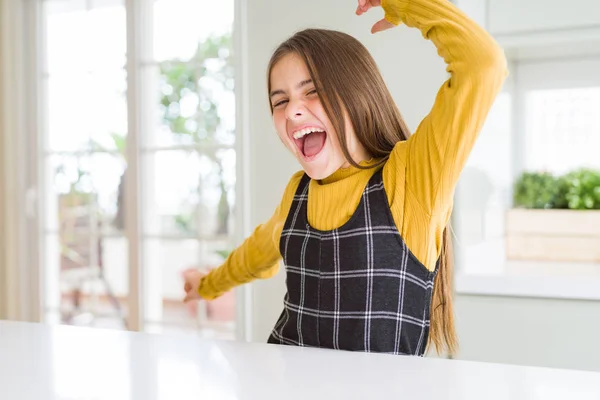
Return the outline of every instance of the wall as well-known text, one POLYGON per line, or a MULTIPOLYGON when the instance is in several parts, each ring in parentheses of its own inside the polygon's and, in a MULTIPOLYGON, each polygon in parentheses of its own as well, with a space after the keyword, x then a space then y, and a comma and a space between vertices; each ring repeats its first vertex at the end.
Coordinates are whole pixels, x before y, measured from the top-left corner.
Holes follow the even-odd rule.
POLYGON ((457 328, 461 343, 461 350, 459 358, 468 360, 542 366, 546 367, 579 369, 600 371, 600 346, 597 341, 600 336, 600 302, 544 299, 459 295, 456 300, 457 328))
POLYGON ((513 35, 528 32, 538 32, 577 29, 594 27, 600 29, 600 4, 595 0, 570 0, 567 7, 565 2, 542 0, 486 0, 489 8, 487 12, 490 32, 503 35, 513 35))
MULTIPOLYGON (((404 27, 375 35, 369 33, 371 25, 383 15, 379 8, 360 18, 354 15, 355 2, 344 0, 315 1, 307 0, 301 2, 285 1, 255 0, 246 15, 247 32, 245 52, 249 55, 247 76, 248 104, 244 117, 249 121, 250 152, 248 161, 250 166, 250 223, 253 227, 269 218, 277 204, 289 178, 299 167, 287 152, 277 138, 269 115, 265 82, 265 71, 270 54, 278 43, 299 28, 314 26, 334 28, 352 34, 364 43, 374 55, 405 118, 413 131, 431 106, 438 88, 446 77, 445 67, 431 43, 424 40, 418 31, 404 27)), ((596 303, 458 295, 456 309, 462 352, 458 358, 474 360, 573 368, 600 369, 600 357, 595 343, 600 334, 600 304, 596 303)), ((284 291, 284 274, 282 270, 277 277, 252 284, 252 341, 265 341, 281 310, 284 291)), ((486 11, 472 1, 468 11, 477 14, 477 21, 483 21, 486 11)))

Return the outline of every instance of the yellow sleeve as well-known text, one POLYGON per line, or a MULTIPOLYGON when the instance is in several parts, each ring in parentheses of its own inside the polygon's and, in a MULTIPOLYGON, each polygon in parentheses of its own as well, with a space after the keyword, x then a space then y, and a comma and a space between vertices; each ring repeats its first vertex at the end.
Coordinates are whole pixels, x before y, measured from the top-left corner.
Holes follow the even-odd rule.
POLYGON ((491 107, 507 75, 506 59, 502 50, 488 33, 447 0, 382 0, 385 17, 389 22, 418 28, 426 39, 431 39, 447 66, 450 76, 438 91, 433 107, 407 142, 398 144, 389 158, 384 176, 392 184, 387 190, 402 191, 402 195, 389 195, 391 201, 395 197, 403 199, 402 211, 403 235, 416 257, 432 270, 441 249, 442 234, 449 218, 455 186, 491 107), (405 177, 405 181, 394 177, 395 172, 405 177))
POLYGON ((258 279, 270 278, 278 272, 280 256, 279 245, 280 236, 295 194, 303 174, 302 170, 293 176, 286 188, 281 202, 270 219, 265 223, 258 226, 253 232, 239 247, 232 251, 223 264, 206 275, 201 282, 199 289, 200 296, 207 300, 212 300, 227 292, 236 286, 258 279))

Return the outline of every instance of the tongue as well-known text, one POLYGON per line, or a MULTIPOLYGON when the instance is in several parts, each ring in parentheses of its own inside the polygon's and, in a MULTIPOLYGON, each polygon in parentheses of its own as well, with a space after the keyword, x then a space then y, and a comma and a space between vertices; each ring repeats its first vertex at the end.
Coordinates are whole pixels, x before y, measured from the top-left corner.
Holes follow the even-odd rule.
POLYGON ((326 136, 325 132, 315 132, 306 136, 303 148, 303 152, 306 157, 310 157, 315 155, 319 153, 325 144, 325 140, 326 136))

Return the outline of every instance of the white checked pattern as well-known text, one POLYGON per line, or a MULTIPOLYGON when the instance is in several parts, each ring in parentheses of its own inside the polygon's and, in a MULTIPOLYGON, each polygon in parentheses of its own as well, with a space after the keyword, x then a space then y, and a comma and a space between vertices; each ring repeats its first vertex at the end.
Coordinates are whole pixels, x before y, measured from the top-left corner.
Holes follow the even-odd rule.
POLYGON ((287 291, 284 301, 284 309, 269 339, 271 343, 384 353, 423 355, 429 328, 430 305, 434 280, 437 270, 430 272, 414 257, 401 237, 390 212, 380 170, 373 175, 365 189, 359 205, 351 219, 340 228, 329 231, 321 231, 311 227, 307 219, 308 192, 310 180, 305 174, 300 183, 282 233, 281 250, 287 273, 287 291))

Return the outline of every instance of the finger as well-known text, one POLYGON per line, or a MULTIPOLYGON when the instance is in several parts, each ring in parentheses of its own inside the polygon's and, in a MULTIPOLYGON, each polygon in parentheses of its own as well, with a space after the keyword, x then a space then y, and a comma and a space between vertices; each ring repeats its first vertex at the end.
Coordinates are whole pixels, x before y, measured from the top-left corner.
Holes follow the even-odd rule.
POLYGON ((371 5, 369 1, 367 0, 358 0, 358 5, 356 10, 356 14, 358 15, 362 15, 364 12, 368 11, 371 7, 371 5))
POLYGON ((358 5, 356 10, 356 14, 359 15, 361 15, 367 11, 371 7, 362 7, 359 5, 358 5))
POLYGON ((372 33, 375 33, 380 32, 394 27, 396 26, 385 19, 381 19, 380 21, 376 22, 373 26, 371 30, 372 33))

